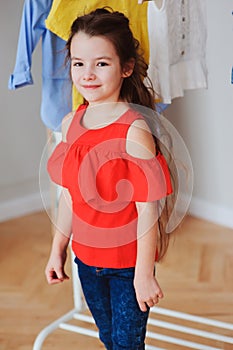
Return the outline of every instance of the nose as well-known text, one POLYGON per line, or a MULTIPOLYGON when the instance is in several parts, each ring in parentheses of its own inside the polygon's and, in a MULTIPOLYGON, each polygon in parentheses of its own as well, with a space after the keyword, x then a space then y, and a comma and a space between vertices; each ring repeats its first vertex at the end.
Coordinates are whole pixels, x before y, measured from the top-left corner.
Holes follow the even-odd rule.
POLYGON ((95 73, 93 67, 91 65, 87 65, 89 66, 86 66, 84 71, 83 74, 83 79, 87 81, 92 80, 96 79, 95 78, 95 73))

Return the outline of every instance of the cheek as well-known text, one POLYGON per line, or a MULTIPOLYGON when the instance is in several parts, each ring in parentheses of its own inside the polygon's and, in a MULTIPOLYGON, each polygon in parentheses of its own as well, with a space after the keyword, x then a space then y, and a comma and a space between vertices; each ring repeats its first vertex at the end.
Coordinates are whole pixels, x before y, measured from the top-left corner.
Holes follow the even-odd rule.
POLYGON ((71 72, 70 73, 72 81, 74 81, 74 82, 78 80, 78 75, 76 70, 71 68, 71 72))
POLYGON ((73 80, 74 74, 73 68, 72 67, 70 70, 70 75, 73 80))

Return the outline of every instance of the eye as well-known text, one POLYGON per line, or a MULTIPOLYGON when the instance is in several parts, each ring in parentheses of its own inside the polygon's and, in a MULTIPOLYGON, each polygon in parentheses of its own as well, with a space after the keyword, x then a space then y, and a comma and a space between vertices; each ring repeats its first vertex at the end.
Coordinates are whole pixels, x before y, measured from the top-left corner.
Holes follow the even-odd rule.
POLYGON ((83 66, 83 63, 81 62, 77 62, 77 61, 73 63, 73 67, 79 67, 83 66))
POLYGON ((108 66, 109 64, 107 62, 101 61, 97 63, 97 66, 100 67, 108 66))

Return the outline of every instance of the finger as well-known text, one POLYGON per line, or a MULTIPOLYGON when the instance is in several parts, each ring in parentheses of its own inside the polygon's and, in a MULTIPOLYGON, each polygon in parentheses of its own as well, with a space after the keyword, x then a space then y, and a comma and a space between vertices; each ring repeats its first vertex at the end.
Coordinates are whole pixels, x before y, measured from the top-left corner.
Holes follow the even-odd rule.
POLYGON ((141 311, 146 312, 147 310, 147 306, 145 302, 138 301, 138 304, 141 311))
POLYGON ((160 298, 160 299, 164 297, 162 290, 158 290, 160 291, 157 293, 158 298, 160 298))
POLYGON ((49 284, 54 284, 63 282, 64 279, 69 279, 69 278, 66 274, 61 271, 56 272, 53 268, 52 270, 46 271, 46 277, 49 284))
POLYGON ((163 298, 164 296, 162 290, 158 284, 157 287, 155 291, 154 297, 157 298, 158 297, 159 298, 163 298))
POLYGON ((51 285, 52 285, 60 283, 62 283, 62 281, 58 279, 51 279, 51 280, 47 282, 51 285))
POLYGON ((50 272, 47 274, 46 272, 46 277, 48 284, 53 284, 61 282, 54 273, 55 272, 50 272))
POLYGON ((145 303, 150 307, 153 307, 156 302, 153 301, 155 300, 150 300, 145 303))
POLYGON ((153 306, 159 303, 159 298, 158 297, 153 299, 153 303, 154 305, 153 306))
POLYGON ((63 269, 59 269, 53 272, 56 274, 57 278, 58 279, 62 282, 63 280, 68 279, 70 278, 66 275, 66 274, 63 269))

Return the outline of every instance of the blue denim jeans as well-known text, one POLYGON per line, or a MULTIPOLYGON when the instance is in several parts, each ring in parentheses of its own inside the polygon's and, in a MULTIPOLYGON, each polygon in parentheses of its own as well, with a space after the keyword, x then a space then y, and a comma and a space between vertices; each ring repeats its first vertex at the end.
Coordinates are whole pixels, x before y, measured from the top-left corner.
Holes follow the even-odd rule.
POLYGON ((78 272, 85 298, 99 331, 99 335, 100 339, 104 344, 107 350, 141 350, 145 349, 145 343, 146 327, 149 314, 149 307, 146 312, 142 312, 138 305, 133 284, 134 274, 134 268, 115 269, 111 268, 100 268, 86 265, 77 258, 75 258, 78 268, 78 272))

